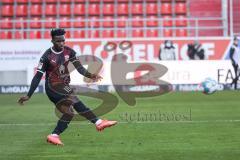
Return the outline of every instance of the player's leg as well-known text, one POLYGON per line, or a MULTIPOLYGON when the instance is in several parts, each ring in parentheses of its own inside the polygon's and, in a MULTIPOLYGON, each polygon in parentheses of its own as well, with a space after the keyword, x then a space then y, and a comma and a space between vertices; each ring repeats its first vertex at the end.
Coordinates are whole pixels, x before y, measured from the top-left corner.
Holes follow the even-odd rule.
POLYGON ((74 108, 80 115, 84 117, 91 122, 96 125, 96 129, 99 131, 105 130, 103 129, 109 127, 110 127, 116 124, 118 122, 116 121, 103 120, 97 117, 89 108, 85 106, 85 104, 80 101, 77 97, 74 97, 74 101, 73 106, 74 108))

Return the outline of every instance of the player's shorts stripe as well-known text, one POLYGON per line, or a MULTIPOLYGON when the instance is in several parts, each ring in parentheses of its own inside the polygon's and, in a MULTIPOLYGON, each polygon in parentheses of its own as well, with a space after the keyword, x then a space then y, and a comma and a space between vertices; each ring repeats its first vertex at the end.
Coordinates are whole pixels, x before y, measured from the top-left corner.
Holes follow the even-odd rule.
POLYGON ((39 72, 44 73, 44 72, 40 70, 36 70, 39 72))

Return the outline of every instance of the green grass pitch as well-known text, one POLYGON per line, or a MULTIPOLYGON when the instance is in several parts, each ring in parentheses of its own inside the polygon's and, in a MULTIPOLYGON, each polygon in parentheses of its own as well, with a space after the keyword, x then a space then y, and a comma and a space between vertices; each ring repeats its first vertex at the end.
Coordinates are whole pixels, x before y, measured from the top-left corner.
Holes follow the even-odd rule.
MULTIPOLYGON (((0 95, 0 160, 55 160, 70 160, 74 159, 95 160, 127 160, 131 159, 136 160, 219 160, 232 160, 239 159, 240 155, 240 95, 239 91, 224 91, 209 95, 205 95, 199 92, 179 92, 171 93, 157 97, 144 99, 138 99, 135 107, 127 106, 121 99, 117 108, 111 112, 103 116, 104 118, 118 120, 119 124, 100 133, 95 130, 95 126, 86 122, 72 122, 69 128, 60 136, 65 145, 64 147, 54 146, 46 143, 46 137, 52 130, 55 126, 57 119, 54 113, 54 107, 45 94, 35 94, 29 102, 22 107, 15 103, 20 95, 0 95), (149 117, 155 114, 158 116, 149 117)), ((100 101, 91 98, 79 97, 89 106, 96 107, 100 101)))

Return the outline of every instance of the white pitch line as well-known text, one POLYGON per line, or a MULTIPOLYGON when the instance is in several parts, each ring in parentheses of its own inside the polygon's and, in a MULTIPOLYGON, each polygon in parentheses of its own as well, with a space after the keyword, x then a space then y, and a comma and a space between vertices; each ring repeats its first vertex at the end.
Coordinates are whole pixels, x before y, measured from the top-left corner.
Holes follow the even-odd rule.
MULTIPOLYGON (((225 122, 230 123, 240 122, 240 120, 215 120, 209 121, 211 120, 201 120, 197 121, 128 121, 120 121, 117 123, 122 124, 157 124, 174 123, 183 123, 181 124, 188 123, 227 123, 225 122)), ((56 125, 56 123, 0 123, 0 126, 45 126, 56 125)), ((78 122, 80 123, 74 122, 73 122, 69 124, 72 125, 90 125, 91 123, 87 123, 78 122)))

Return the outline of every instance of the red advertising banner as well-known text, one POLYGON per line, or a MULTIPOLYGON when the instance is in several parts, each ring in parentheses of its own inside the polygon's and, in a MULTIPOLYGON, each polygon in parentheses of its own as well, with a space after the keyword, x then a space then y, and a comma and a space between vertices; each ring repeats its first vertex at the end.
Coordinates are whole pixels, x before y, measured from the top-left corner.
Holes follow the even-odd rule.
MULTIPOLYGON (((131 48, 123 50, 119 47, 120 42, 126 40, 112 39, 102 41, 98 40, 90 40, 86 41, 82 40, 71 40, 67 42, 67 45, 71 47, 80 55, 94 55, 100 58, 105 61, 110 61, 115 54, 119 53, 123 53, 128 56, 128 60, 133 61, 153 61, 158 60, 160 47, 164 44, 164 40, 158 39, 135 39, 129 40, 132 44, 131 48), (106 52, 103 47, 109 42, 116 44, 116 49, 112 51, 106 52)), ((231 42, 230 38, 203 38, 198 40, 198 41, 202 46, 205 51, 205 60, 220 60, 225 59, 229 49, 231 42)), ((195 42, 195 39, 175 39, 177 40, 172 40, 175 48, 176 60, 188 60, 189 58, 187 54, 188 44, 195 42)))

